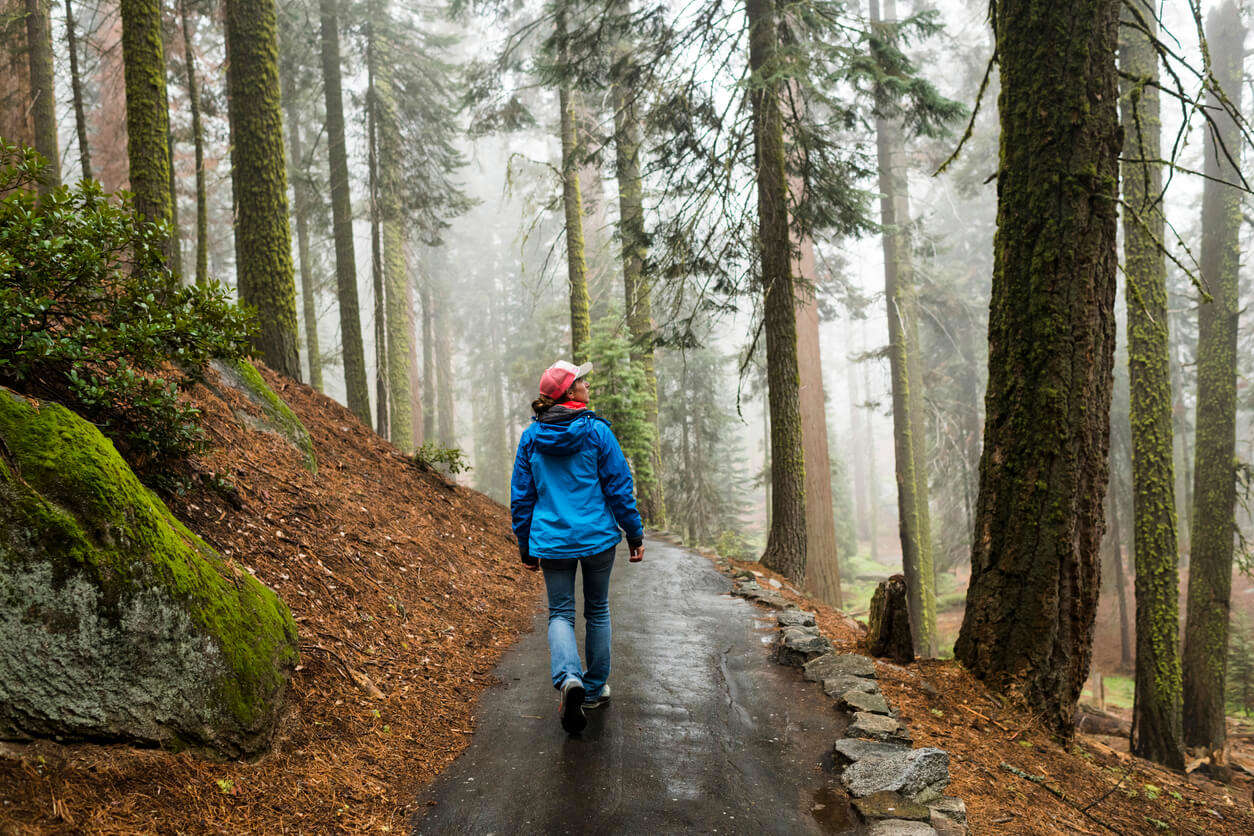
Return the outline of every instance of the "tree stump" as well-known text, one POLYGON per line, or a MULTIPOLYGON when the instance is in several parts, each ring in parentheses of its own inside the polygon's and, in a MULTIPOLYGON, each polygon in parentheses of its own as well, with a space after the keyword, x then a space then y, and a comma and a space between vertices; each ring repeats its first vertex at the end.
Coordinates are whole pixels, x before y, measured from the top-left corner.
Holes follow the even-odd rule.
POLYGON ((878 585, 871 600, 868 621, 867 645, 870 653, 878 657, 886 657, 901 663, 911 662, 915 658, 908 610, 906 582, 902 574, 892 576, 878 585))

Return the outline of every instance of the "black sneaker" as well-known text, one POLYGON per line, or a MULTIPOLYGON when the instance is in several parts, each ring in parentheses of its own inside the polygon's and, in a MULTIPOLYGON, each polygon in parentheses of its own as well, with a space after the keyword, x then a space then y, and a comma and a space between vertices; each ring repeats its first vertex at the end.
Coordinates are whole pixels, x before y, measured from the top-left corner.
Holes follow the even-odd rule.
POLYGON ((580 733, 586 726, 587 722, 583 709, 585 690, 581 681, 575 677, 571 676, 566 679, 560 690, 560 697, 559 712, 563 729, 572 734, 580 733))
POLYGON ((610 700, 611 694, 610 684, 606 683, 603 687, 601 693, 597 698, 584 700, 583 709, 593 709, 598 708, 604 705, 610 700))

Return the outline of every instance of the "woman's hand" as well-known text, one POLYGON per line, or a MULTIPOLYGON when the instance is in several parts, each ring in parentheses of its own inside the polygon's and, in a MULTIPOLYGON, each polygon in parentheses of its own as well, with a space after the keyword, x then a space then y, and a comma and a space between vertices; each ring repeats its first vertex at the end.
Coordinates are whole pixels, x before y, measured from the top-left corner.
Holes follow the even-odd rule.
POLYGON ((629 562, 641 562, 644 555, 644 546, 640 544, 637 548, 630 551, 629 562))

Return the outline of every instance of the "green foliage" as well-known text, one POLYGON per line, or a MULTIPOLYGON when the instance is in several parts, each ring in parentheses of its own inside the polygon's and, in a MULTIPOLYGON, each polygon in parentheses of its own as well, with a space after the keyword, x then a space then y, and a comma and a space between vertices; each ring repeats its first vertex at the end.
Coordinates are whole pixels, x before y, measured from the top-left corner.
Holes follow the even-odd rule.
POLYGON ((198 377, 207 360, 217 357, 236 359, 245 355, 252 322, 219 285, 183 287, 163 263, 166 228, 145 222, 136 215, 128 194, 119 203, 92 181, 59 188, 40 198, 32 188, 45 164, 38 154, 0 140, 0 335, 0 383, 24 393, 66 404, 106 432, 134 467, 154 476, 162 465, 200 450, 205 443, 196 408, 179 397, 183 386, 198 377))
POLYGON ((715 551, 722 557, 744 562, 755 560, 760 550, 760 546, 751 540, 739 529, 727 529, 720 534, 715 543, 715 551))
POLYGON ((1242 711, 1247 717, 1254 713, 1254 622, 1249 615, 1238 611, 1234 613, 1230 627, 1230 635, 1228 653, 1228 671, 1226 701, 1230 711, 1242 711))
POLYGON ((422 470, 438 470, 450 475, 456 475, 471 469, 461 449, 456 447, 443 447, 432 441, 427 441, 413 454, 411 461, 422 470))
POLYGON ((653 428, 648 419, 646 407, 646 381, 643 369, 637 364, 632 364, 630 355, 631 343, 620 315, 612 313, 598 320, 593 327, 588 351, 594 370, 589 379, 593 408, 602 416, 609 420, 626 458, 634 464, 633 477, 638 493, 642 485, 651 484, 655 478, 652 466, 653 428))

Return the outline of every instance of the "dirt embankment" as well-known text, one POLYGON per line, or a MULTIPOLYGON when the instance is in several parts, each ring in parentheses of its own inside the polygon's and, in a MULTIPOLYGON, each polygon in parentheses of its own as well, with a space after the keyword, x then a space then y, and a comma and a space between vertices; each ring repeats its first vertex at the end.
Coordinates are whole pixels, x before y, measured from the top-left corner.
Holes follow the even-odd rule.
POLYGON ((238 492, 204 490, 170 501, 172 511, 241 570, 252 573, 283 596, 299 625, 302 661, 292 682, 289 706, 270 754, 256 763, 216 763, 196 756, 118 746, 0 743, 0 833, 55 832, 403 832, 414 793, 465 748, 471 726, 471 701, 485 687, 496 660, 528 624, 542 594, 538 577, 520 568, 506 510, 486 497, 418 470, 331 399, 262 369, 263 376, 305 423, 314 441, 319 473, 311 476, 290 444, 277 436, 246 428, 232 413, 257 410, 235 390, 194 391, 215 449, 196 468, 222 474, 238 492))

